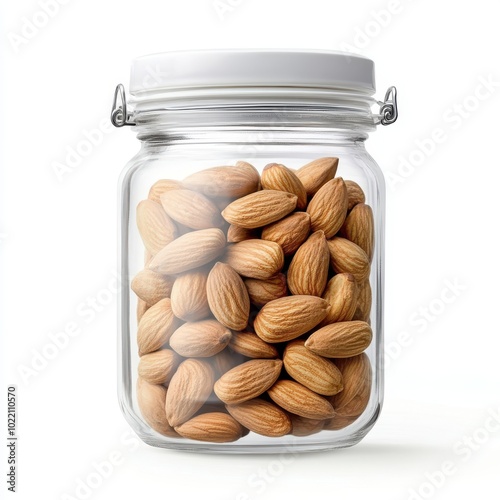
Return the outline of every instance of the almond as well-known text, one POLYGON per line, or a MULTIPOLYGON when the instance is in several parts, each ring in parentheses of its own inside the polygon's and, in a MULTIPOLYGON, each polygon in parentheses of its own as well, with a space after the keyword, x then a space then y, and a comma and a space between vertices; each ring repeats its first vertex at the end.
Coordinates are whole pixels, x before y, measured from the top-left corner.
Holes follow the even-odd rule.
POLYGON ((358 298, 357 307, 353 319, 369 322, 372 304, 372 293, 371 286, 369 280, 366 280, 359 284, 358 289, 358 298))
POLYGON ((270 359, 277 358, 279 354, 276 348, 260 339, 255 333, 247 332, 234 332, 229 345, 232 350, 240 354, 249 358, 257 358, 270 359))
POLYGON ((363 191, 359 185, 355 182, 351 180, 346 180, 345 182, 348 194, 348 210, 350 210, 357 204, 361 203, 365 203, 365 196, 363 191))
POLYGON ((355 356, 361 353, 370 345, 372 338, 372 331, 370 327, 366 322, 360 321, 347 321, 331 324, 323 327, 311 334, 305 343, 306 347, 313 352, 322 356, 330 358, 345 358, 355 356))
POLYGON ((285 297, 268 302, 257 315, 254 324, 255 331, 262 340, 272 343, 288 341, 296 338, 312 329, 323 320, 327 313, 328 303, 324 300, 316 296, 300 295, 285 297))
POLYGON ((327 283, 330 257, 329 249, 324 232, 320 230, 312 234, 305 243, 302 244, 295 254, 288 268, 287 279, 289 290, 295 295, 309 295, 322 296, 327 283))
POLYGON ((266 280, 277 274, 282 268, 284 264, 284 255, 280 246, 273 242, 256 239, 243 241, 230 245, 227 249, 223 260, 233 268, 236 272, 245 277, 266 280))
POLYGON ((258 434, 270 437, 279 437, 288 434, 292 429, 291 421, 288 415, 280 408, 274 404, 261 399, 257 398, 237 404, 226 405, 226 408, 233 417, 245 427, 258 434))
POLYGON ((194 231, 181 236, 169 244, 155 256, 149 265, 150 269, 167 275, 178 274, 200 267, 215 259, 224 251, 226 240, 224 233, 220 229, 214 228, 194 231))
POLYGON ((149 308, 149 307, 145 301, 139 298, 137 302, 136 313, 137 319, 137 323, 138 325, 142 318, 145 313, 149 308))
POLYGON ((196 359, 187 359, 180 364, 170 382, 167 394, 166 403, 166 414, 169 424, 174 428, 187 421, 198 411, 208 398, 212 392, 214 377, 212 368, 208 362, 196 359))
POLYGON ((370 273, 370 263, 367 255, 358 245, 342 237, 335 237, 328 241, 330 253, 330 259, 331 265, 336 273, 351 273, 357 281, 361 282, 367 279, 370 273))
POLYGON ((304 186, 309 197, 313 196, 323 185, 335 177, 338 165, 338 158, 329 158, 327 157, 314 160, 302 167, 296 172, 297 176, 304 186))
POLYGON ((172 349, 182 356, 187 357, 209 357, 214 355, 223 350, 228 344, 231 338, 231 331, 226 328, 216 320, 208 319, 197 322, 188 322, 179 327, 173 334, 170 340, 170 345, 172 349))
POLYGON ((177 235, 177 229, 174 223, 159 204, 150 200, 142 200, 137 207, 137 226, 145 247, 150 253, 154 255, 175 239, 177 235))
POLYGON ((286 192, 274 190, 263 190, 245 196, 236 200, 226 207, 222 214, 225 220, 240 227, 252 229, 264 226, 283 218, 295 209, 297 202, 297 196, 286 192))
POLYGON ((234 351, 230 351, 227 349, 225 349, 220 352, 211 358, 210 360, 214 369, 215 378, 217 379, 230 370, 236 366, 245 362, 244 356, 236 354, 234 351))
POLYGON ((152 384, 168 384, 174 373, 180 360, 176 353, 169 349, 162 349, 145 355, 140 358, 138 366, 138 372, 140 378, 152 384))
POLYGON ((182 189, 182 184, 178 181, 167 179, 161 179, 154 183, 150 189, 149 194, 147 198, 157 203, 161 204, 161 195, 171 190, 176 189, 182 189))
POLYGON ((265 227, 262 231, 261 238, 264 240, 273 241, 281 246, 285 255, 286 256, 294 254, 301 245, 302 245, 309 235, 310 229, 310 215, 306 212, 296 212, 279 221, 265 227))
POLYGON ((270 388, 275 382, 279 376, 282 366, 282 360, 267 360, 257 359, 248 361, 226 372, 214 385, 214 391, 219 399, 228 404, 235 404, 252 399, 260 395, 270 388))
POLYGON ((176 279, 172 288, 171 297, 171 304, 172 310, 175 316, 185 321, 198 321, 209 317, 211 313, 209 308, 206 287, 208 276, 208 270, 204 269, 197 269, 181 275, 176 279))
POLYGON ((280 273, 273 277, 266 280, 250 279, 244 280, 250 299, 251 303, 259 307, 264 305, 272 300, 286 296, 288 293, 285 274, 280 273))
POLYGON ((288 374, 295 380, 318 394, 331 396, 340 392, 343 388, 341 373, 334 363, 312 352, 304 346, 304 341, 299 340, 288 343, 285 349, 283 357, 283 363, 288 374))
POLYGON ((223 223, 220 212, 215 204, 202 194, 188 189, 175 189, 161 195, 161 203, 166 213, 175 221, 183 225, 193 229, 208 229, 214 227, 220 227, 223 223))
POLYGON ((315 420, 291 414, 292 425, 292 429, 291 434, 295 436, 305 437, 319 432, 324 429, 323 428, 325 420, 315 420))
POLYGON ((137 343, 140 356, 158 350, 166 344, 177 327, 179 322, 172 312, 171 303, 169 297, 161 300, 145 312, 139 323, 137 331, 137 343))
POLYGON ((183 185, 189 189, 197 191, 211 197, 241 197, 257 191, 260 179, 257 170, 253 168, 250 164, 244 162, 235 166, 224 166, 209 168, 193 174, 183 180, 183 185))
POLYGON ((227 234, 227 239, 228 243, 235 243, 246 240, 258 238, 258 231, 251 229, 242 228, 238 226, 231 224, 228 229, 227 234))
POLYGON ((178 426, 175 429, 181 436, 198 441, 215 442, 219 443, 232 442, 241 438, 243 434, 242 426, 231 416, 225 413, 219 412, 212 412, 198 415, 178 426))
POLYGON ((268 391, 270 398, 278 405, 291 413, 307 418, 318 420, 332 418, 335 414, 333 407, 325 398, 319 395, 295 381, 289 380, 278 380, 268 391))
POLYGON ((340 176, 329 181, 320 188, 309 203, 307 210, 311 217, 311 227, 312 231, 316 231, 320 230, 324 231, 326 238, 331 238, 340 230, 345 220, 347 214, 348 200, 347 190, 343 180, 340 176))
POLYGON ((322 298, 329 303, 330 307, 326 316, 321 325, 322 326, 333 323, 338 322, 348 321, 352 320, 358 304, 358 287, 352 274, 346 273, 342 273, 334 276, 328 283, 322 298))
POLYGON ((207 282, 207 292, 208 302, 213 315, 226 327, 236 330, 242 330, 247 326, 250 310, 250 301, 248 293, 243 281, 237 272, 230 265, 219 262, 214 265, 209 274, 207 282))
POLYGON ((137 402, 142 415, 147 424, 155 431, 163 435, 171 437, 180 437, 167 421, 165 410, 165 405, 167 390, 163 385, 150 384, 146 381, 139 378, 137 382, 137 402))
POLYGON ((157 273, 149 269, 144 269, 135 276, 131 283, 131 287, 138 297, 144 301, 148 306, 152 306, 162 299, 171 297, 172 288, 174 283, 174 278, 157 273))
POLYGON ((345 417, 337 415, 333 418, 324 422, 323 430, 340 430, 352 424, 358 417, 345 417))
POLYGON ((341 229, 341 235, 359 246, 367 255, 370 262, 372 261, 374 248, 374 224, 373 213, 371 207, 363 203, 356 204, 347 217, 341 229))
POLYGON ((297 196, 297 209, 305 209, 307 205, 307 194, 305 188, 302 183, 294 172, 283 165, 275 163, 271 163, 264 167, 261 177, 261 183, 263 188, 269 190, 274 190, 287 192, 297 196))

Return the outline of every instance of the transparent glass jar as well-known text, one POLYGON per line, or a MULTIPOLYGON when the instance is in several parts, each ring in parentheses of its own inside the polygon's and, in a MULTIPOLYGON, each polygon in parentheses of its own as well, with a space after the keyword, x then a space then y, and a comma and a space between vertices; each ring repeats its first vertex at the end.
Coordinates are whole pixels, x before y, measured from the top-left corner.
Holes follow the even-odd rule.
POLYGON ((121 180, 121 277, 119 351, 119 400, 126 419, 142 440, 153 446, 196 451, 258 453, 323 450, 354 445, 366 435, 379 416, 383 394, 384 179, 378 166, 365 149, 364 142, 376 125, 392 123, 397 117, 394 87, 388 91, 379 113, 372 113, 374 88, 373 61, 353 55, 325 52, 252 51, 162 53, 133 61, 129 103, 122 86, 117 87, 111 120, 116 126, 133 125, 142 148, 126 167, 121 180))

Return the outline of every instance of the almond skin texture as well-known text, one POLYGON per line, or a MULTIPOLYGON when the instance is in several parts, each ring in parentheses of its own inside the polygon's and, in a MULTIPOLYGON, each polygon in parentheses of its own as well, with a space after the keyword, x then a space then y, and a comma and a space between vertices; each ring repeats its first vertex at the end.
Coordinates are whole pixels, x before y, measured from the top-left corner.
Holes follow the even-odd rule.
POLYGON ((361 282, 367 279, 370 273, 370 263, 367 255, 358 245, 344 238, 339 237, 335 237, 328 242, 330 253, 330 258, 331 266, 337 274, 342 273, 349 273, 353 275, 357 282, 361 282))
POLYGON ((209 197, 218 197, 227 198, 242 197, 258 190, 260 178, 256 169, 246 162, 242 162, 242 164, 235 166, 224 166, 209 168, 193 174, 183 180, 183 184, 186 188, 197 191, 209 197))
POLYGON ((346 358, 355 356, 360 354, 370 345, 372 338, 372 330, 368 323, 361 321, 348 321, 344 322, 334 323, 323 327, 311 334, 305 343, 306 347, 313 352, 322 356, 330 358, 346 358))
POLYGON ((237 226, 250 229, 262 227, 283 218, 295 209, 297 202, 297 196, 286 192, 274 190, 263 190, 248 195, 238 199, 227 206, 222 215, 226 221, 237 226))
POLYGON ((327 313, 328 303, 324 300, 318 297, 306 295, 297 295, 273 300, 265 305, 258 314, 255 320, 254 325, 255 332, 262 340, 272 343, 282 342, 294 339, 307 332, 313 328, 323 320, 327 313))
POLYGON ((243 434, 243 430, 240 424, 231 416, 225 413, 219 412, 212 412, 198 415, 177 427, 174 429, 182 436, 194 440, 201 441, 223 443, 236 441, 241 438, 243 434))
POLYGON ((137 399, 139 408, 144 419, 151 428, 160 434, 171 437, 180 437, 170 425, 167 420, 165 412, 165 405, 167 390, 164 386, 160 385, 151 384, 146 381, 139 378, 137 384, 137 399))
POLYGON ((312 231, 323 230, 327 239, 334 236, 341 228, 346 218, 348 205, 348 195, 344 180, 340 177, 329 181, 318 190, 308 205, 307 210, 311 217, 311 227, 312 231))
POLYGON ((160 273, 169 275, 182 273, 202 266, 213 260, 220 255, 225 250, 226 238, 223 232, 219 229, 215 228, 207 229, 190 232, 181 236, 162 249, 152 260, 149 265, 149 268, 160 273))
POLYGON ((290 433, 292 429, 290 417, 280 408, 274 404, 262 399, 257 398, 239 404, 227 405, 226 408, 233 417, 245 427, 251 431, 264 436, 273 437, 278 437, 286 435, 290 433))
POLYGON ((323 397, 319 395, 295 381, 289 380, 278 380, 268 391, 270 398, 278 405, 291 413, 307 418, 315 420, 321 420, 331 418, 335 415, 332 405, 323 397))
POLYGON ((149 269, 144 269, 135 276, 131 283, 131 287, 138 297, 144 301, 148 306, 152 306, 162 299, 171 297, 172 288, 175 280, 174 278, 157 273, 149 269))
POLYGON ((187 357, 210 357, 222 351, 228 344, 231 338, 231 331, 226 328, 216 320, 208 319, 202 321, 185 323, 176 330, 170 339, 170 345, 172 349, 182 356, 187 357))
POLYGON ((181 363, 171 380, 168 389, 166 401, 166 414, 169 424, 174 428, 187 421, 198 411, 208 398, 212 392, 214 377, 212 368, 208 362, 196 359, 187 359, 181 363))
POLYGON ((272 359, 277 358, 279 354, 276 348, 260 339, 255 333, 247 332, 234 332, 229 345, 231 350, 249 358, 272 359))
POLYGON ((318 355, 312 352, 304 346, 304 341, 297 340, 288 343, 283 356, 283 360, 286 371, 292 378, 306 387, 315 392, 322 395, 331 396, 338 393, 343 389, 342 374, 333 362, 318 355))
POLYGON ((236 272, 245 277, 265 280, 270 278, 280 272, 284 264, 284 255, 280 246, 273 242, 256 239, 252 240, 248 240, 233 244, 228 247, 224 256, 223 261, 231 266, 236 272))
POLYGON ((175 316, 185 321, 199 321, 206 318, 211 314, 208 302, 206 287, 209 272, 205 269, 197 269, 181 275, 176 279, 172 288, 171 297, 171 302, 172 310, 175 316))
POLYGON ((258 238, 258 231, 253 229, 248 229, 237 226, 231 224, 228 229, 227 234, 227 243, 235 243, 246 240, 258 238))
POLYGON ((261 239, 275 242, 281 246, 285 255, 286 256, 294 254, 307 238, 310 232, 310 215, 306 212, 296 212, 277 222, 265 227, 262 231, 261 239))
POLYGON ((369 322, 372 304, 372 293, 371 286, 369 280, 366 280, 359 284, 358 289, 358 298, 357 307, 353 319, 369 322))
POLYGON ((137 226, 145 247, 152 255, 156 254, 168 244, 172 242, 177 236, 177 229, 174 223, 159 204, 150 200, 142 200, 137 207, 137 226))
POLYGON ((182 189, 182 184, 178 181, 167 179, 161 179, 154 183, 150 189, 149 194, 147 198, 157 203, 161 204, 161 195, 171 190, 176 189, 182 189))
POLYGON ((175 352, 169 349, 162 349, 145 355, 140 358, 138 368, 138 373, 140 378, 152 384, 168 384, 174 374, 180 359, 175 352))
POLYGON ((319 189, 326 183, 335 177, 338 165, 338 158, 330 158, 326 157, 324 158, 316 159, 305 165, 296 172, 297 176, 305 188, 308 196, 310 197, 314 196, 319 189))
POLYGON ((219 262, 214 265, 209 274, 206 288, 209 306, 216 319, 226 327, 239 331, 245 329, 248 322, 250 310, 250 301, 248 293, 243 281, 237 272, 230 265, 219 262))
POLYGON ((295 436, 308 436, 319 432, 323 429, 325 420, 315 420, 306 418, 296 415, 291 414, 292 426, 292 430, 291 434, 295 436))
POLYGON ((156 351, 166 344, 177 327, 180 321, 174 315, 171 308, 171 302, 169 298, 161 300, 156 304, 147 310, 142 317, 139 323, 137 333, 137 343, 140 356, 156 351))
POLYGON ((275 190, 287 192, 297 196, 297 208, 301 210, 306 208, 307 204, 307 194, 305 188, 302 183, 294 172, 283 165, 275 163, 267 164, 263 170, 261 178, 261 183, 263 188, 269 190, 275 190))
POLYGON ((290 264, 287 275, 288 287, 293 295, 309 295, 322 296, 327 283, 330 259, 329 249, 325 235, 322 231, 317 231, 310 236, 306 242, 302 244, 295 254, 290 264))
POLYGON ((282 360, 267 360, 258 359, 248 361, 226 372, 215 384, 214 391, 219 399, 228 404, 235 404, 252 399, 262 394, 272 386, 280 375, 282 364, 282 360))
POLYGON ((195 191, 184 189, 175 189, 161 195, 161 203, 166 213, 175 221, 192 229, 208 229, 214 227, 221 227, 223 222, 219 210, 215 204, 202 194, 195 191))
POLYGON ((244 282, 250 297, 251 303, 259 307, 263 306, 272 300, 287 296, 288 292, 287 287, 286 278, 284 274, 281 273, 267 280, 247 279, 244 282))
POLYGON ((329 303, 330 307, 326 316, 321 325, 322 326, 337 322, 349 321, 353 319, 358 303, 358 287, 352 274, 346 273, 342 273, 334 276, 328 283, 324 293, 323 298, 329 303))
POLYGON ((215 378, 217 379, 221 377, 222 375, 241 363, 245 362, 245 358, 241 355, 236 354, 234 351, 230 351, 227 349, 225 349, 220 352, 214 356, 210 358, 211 363, 214 369, 215 378))
POLYGON ((374 249, 374 224, 373 213, 371 207, 360 202, 359 204, 355 205, 347 217, 341 229, 342 236, 356 244, 366 253, 370 262, 372 261, 374 249))
POLYGON ((365 203, 365 195, 363 191, 359 185, 355 182, 351 180, 346 180, 345 182, 348 194, 348 210, 350 210, 357 204, 361 203, 365 203))
POLYGON ((149 307, 145 301, 139 298, 137 302, 136 312, 137 320, 137 324, 139 324, 142 318, 145 313, 149 308, 149 307))

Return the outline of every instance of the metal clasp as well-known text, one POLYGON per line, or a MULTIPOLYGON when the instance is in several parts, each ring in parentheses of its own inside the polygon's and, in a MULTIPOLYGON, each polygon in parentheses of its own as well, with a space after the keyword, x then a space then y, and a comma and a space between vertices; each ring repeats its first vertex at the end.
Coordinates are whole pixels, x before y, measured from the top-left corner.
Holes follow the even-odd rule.
POLYGON ((385 95, 384 102, 377 102, 380 106, 380 123, 385 126, 393 123, 397 120, 398 116, 397 97, 397 90, 395 86, 390 86, 385 95))
POLYGON ((127 112, 127 103, 125 89, 123 84, 118 84, 115 90, 112 109, 111 114, 111 121, 115 127, 121 127, 125 125, 132 126, 136 125, 132 118, 132 115, 127 112), (120 100, 120 105, 118 105, 118 100, 120 100))

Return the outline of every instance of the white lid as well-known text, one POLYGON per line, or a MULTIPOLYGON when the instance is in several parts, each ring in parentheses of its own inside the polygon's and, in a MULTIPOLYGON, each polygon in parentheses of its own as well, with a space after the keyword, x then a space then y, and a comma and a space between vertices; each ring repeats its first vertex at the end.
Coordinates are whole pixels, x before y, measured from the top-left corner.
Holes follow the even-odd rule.
POLYGON ((370 95, 375 92, 374 66, 373 60, 349 53, 325 51, 246 50, 217 50, 215 51, 188 51, 159 53, 138 58, 133 61, 131 71, 130 92, 133 96, 148 91, 164 91, 185 89, 233 87, 276 87, 348 90, 370 95))

